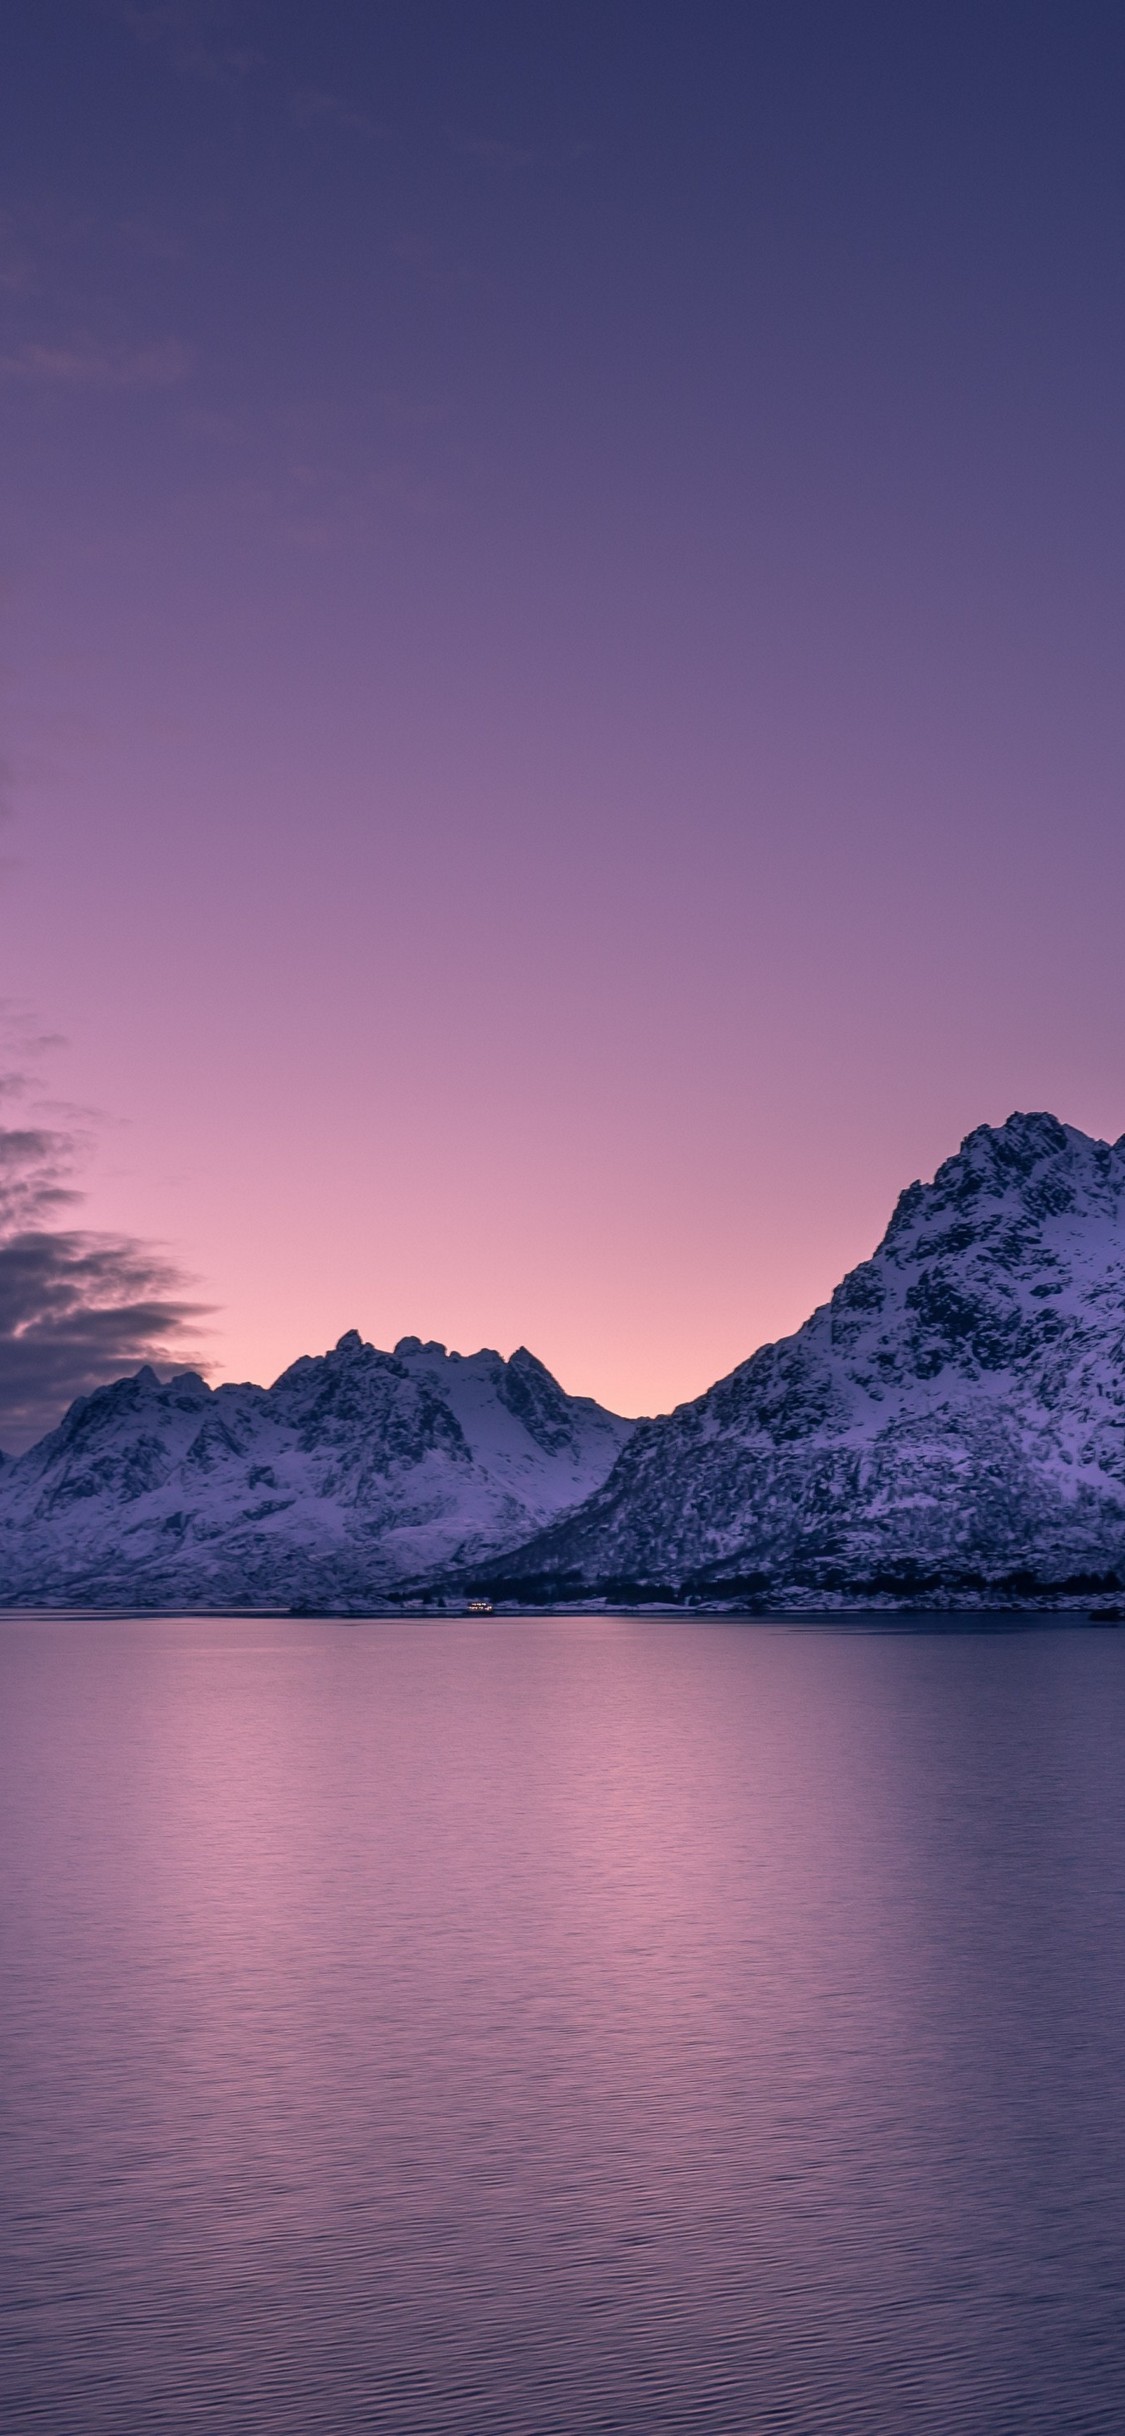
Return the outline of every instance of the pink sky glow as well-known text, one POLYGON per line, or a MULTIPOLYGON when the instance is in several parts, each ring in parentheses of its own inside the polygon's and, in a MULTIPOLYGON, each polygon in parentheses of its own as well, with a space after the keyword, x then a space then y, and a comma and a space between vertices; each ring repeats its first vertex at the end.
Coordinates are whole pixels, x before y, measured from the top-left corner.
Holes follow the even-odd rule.
POLYGON ((396 12, 343 12, 330 40, 304 11, 277 10, 251 64, 207 74, 92 11, 41 150, 15 142, 5 215, 4 739, 13 803, 0 882, 4 997, 64 1041, 42 1069, 46 1094, 100 1111, 86 1219, 166 1244, 211 1304, 213 1376, 264 1379, 353 1326, 384 1347, 404 1333, 536 1351, 565 1383, 627 1413, 668 1408, 801 1319, 876 1242, 900 1186, 931 1171, 973 1124, 1037 1106, 1110 1138, 1124 1130, 1121 346, 1113 313, 1123 224, 1120 149, 1098 100, 1100 11, 1072 76, 1042 27, 1015 96, 1001 36, 978 68, 1003 120, 962 89, 955 43, 859 8, 819 64, 797 39, 808 10, 703 14, 691 90, 681 80, 683 11, 652 8, 642 68, 624 37, 641 12, 419 11, 437 51, 396 12))

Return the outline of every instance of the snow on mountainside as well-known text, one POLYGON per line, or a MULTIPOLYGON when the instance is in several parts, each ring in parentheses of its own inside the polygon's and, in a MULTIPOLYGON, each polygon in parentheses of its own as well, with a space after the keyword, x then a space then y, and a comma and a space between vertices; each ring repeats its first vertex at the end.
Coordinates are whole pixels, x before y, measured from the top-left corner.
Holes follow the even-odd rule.
POLYGON ((975 1130, 929 1184, 903 1192, 882 1243, 793 1337, 761 1350, 699 1399, 638 1428, 608 1479, 579 1514, 539 1535, 502 1568, 509 1581, 568 1591, 646 1585, 701 1591, 736 1582, 790 1602, 912 1594, 971 1600, 1125 1583, 1125 1139, 1108 1146, 1040 1113, 975 1130))
POLYGON ((522 1347, 507 1362, 489 1349, 467 1357, 407 1337, 391 1355, 376 1351, 352 1331, 326 1356, 299 1359, 270 1389, 232 1384, 212 1390, 193 1372, 162 1384, 150 1368, 75 1402, 56 1431, 0 1471, 0 1601, 89 1601, 162 1605, 362 1601, 490 1556, 580 1503, 602 1482, 634 1425, 562 1390, 544 1366, 522 1347))

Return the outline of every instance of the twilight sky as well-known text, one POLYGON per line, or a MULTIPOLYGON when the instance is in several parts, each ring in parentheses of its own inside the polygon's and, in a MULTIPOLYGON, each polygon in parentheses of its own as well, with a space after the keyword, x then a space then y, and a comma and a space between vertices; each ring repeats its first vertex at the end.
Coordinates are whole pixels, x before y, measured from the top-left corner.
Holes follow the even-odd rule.
MULTIPOLYGON (((6 776, 0 979, 21 1064, 51 1101, 95 1111, 81 1220, 122 1240, 131 1293, 158 1245, 211 1305, 212 1376, 265 1377, 355 1325, 380 1345, 414 1331, 468 1350, 527 1342, 564 1380, 626 1411, 667 1408, 800 1319, 877 1240, 899 1186, 932 1170, 973 1124, 1037 1106, 1110 1137, 1125 1129, 1125 534, 1125 13, 1115 4, 887 0, 8 0, 0 21, 0 591, 6 776), (63 1043, 28 1054, 29 1027, 63 1043)), ((17 1102, 33 1158, 75 1125, 30 1093, 17 1102)))

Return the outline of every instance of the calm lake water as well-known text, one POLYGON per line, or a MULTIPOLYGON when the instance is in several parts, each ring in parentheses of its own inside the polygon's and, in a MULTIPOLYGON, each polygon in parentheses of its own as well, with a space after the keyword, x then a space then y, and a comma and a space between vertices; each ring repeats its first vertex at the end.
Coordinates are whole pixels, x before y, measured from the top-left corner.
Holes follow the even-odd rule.
POLYGON ((994 1633, 595 1619, 382 1623, 43 1620, 0 1618, 0 1767, 3 2392, 10 2428, 66 2436, 507 2435, 672 2431, 972 2436, 1122 2429, 1125 2400, 1125 1634, 1057 1628, 994 1633))

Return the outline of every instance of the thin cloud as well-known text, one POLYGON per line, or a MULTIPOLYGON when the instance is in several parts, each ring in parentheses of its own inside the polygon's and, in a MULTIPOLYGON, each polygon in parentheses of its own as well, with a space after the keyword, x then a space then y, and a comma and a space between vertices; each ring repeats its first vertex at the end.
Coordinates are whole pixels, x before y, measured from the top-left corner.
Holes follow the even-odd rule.
MULTIPOLYGON (((9 1454, 29 1445, 56 1424, 73 1399, 147 1362, 163 1367, 202 1366, 186 1349, 189 1333, 207 1317, 204 1308, 187 1297, 183 1275, 156 1249, 128 1236, 98 1233, 57 1222, 70 1217, 80 1197, 71 1176, 85 1137, 76 1129, 32 1123, 0 1126, 0 1444, 9 1454)), ((0 1077, 0 1100, 19 1100, 28 1088, 26 1075, 13 1071, 0 1077)))
POLYGON ((12 295, 25 293, 35 284, 36 268, 34 256, 23 232, 12 212, 0 212, 0 290, 12 295))
POLYGON ((536 168, 551 170, 569 166, 587 157, 593 149, 589 142, 580 139, 561 146, 544 147, 521 144, 508 140, 482 136, 462 136, 457 141, 457 149, 462 155, 502 172, 515 172, 536 168))
POLYGON ((127 253, 144 263, 163 265, 177 265, 187 260, 189 249, 183 237, 152 220, 141 217, 120 219, 116 224, 116 231, 127 253))
POLYGON ((121 11, 121 19, 139 41, 162 52, 175 72, 225 84, 246 77, 265 64, 265 55, 256 45, 241 39, 239 21, 244 18, 244 8, 227 0, 127 0, 121 11))
POLYGON ((458 148, 463 154, 481 161, 489 166, 509 171, 529 168, 542 162, 546 156, 540 150, 507 141, 485 137, 465 137, 460 140, 458 148))
MULTIPOLYGON (((78 1199, 75 1189, 65 1180, 75 1154, 75 1138, 53 1129, 29 1126, 0 1128, 0 1238, 33 1226, 78 1199)), ((28 1088, 25 1076, 14 1074, 4 1078, 3 1096, 17 1098, 28 1088)))
POLYGON ((344 98, 332 92, 313 88, 300 88, 292 97, 290 106, 292 115, 297 124, 303 127, 327 124, 371 138, 387 133, 371 116, 344 98))
POLYGON ((166 389, 180 384, 192 370, 193 352, 176 338, 167 338, 132 347, 111 347, 92 338, 53 344, 28 340, 16 350, 0 355, 0 380, 81 390, 111 392, 166 389))

